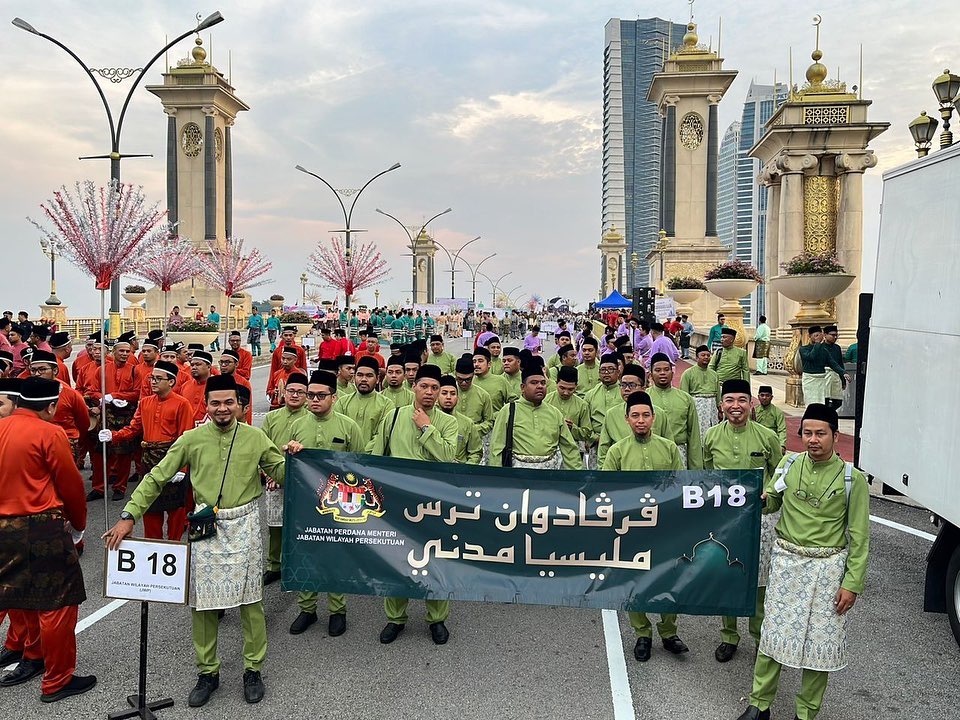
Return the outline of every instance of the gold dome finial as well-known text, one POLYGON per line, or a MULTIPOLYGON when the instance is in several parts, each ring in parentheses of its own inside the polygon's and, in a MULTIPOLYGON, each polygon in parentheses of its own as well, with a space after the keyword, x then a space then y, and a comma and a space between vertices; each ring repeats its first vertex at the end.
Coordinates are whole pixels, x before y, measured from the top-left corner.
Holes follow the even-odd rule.
POLYGON ((826 66, 819 62, 823 55, 819 48, 819 36, 820 32, 819 28, 823 18, 819 15, 815 15, 813 19, 813 24, 816 29, 816 40, 815 49, 810 56, 815 62, 808 67, 806 74, 806 79, 810 85, 819 85, 827 78, 828 72, 826 66))
POLYGON ((191 54, 196 64, 203 64, 207 56, 206 50, 202 47, 202 38, 198 35, 195 40, 195 47, 192 49, 191 54))
POLYGON ((683 37, 683 43, 686 48, 695 48, 699 39, 696 31, 697 25, 691 21, 687 26, 687 31, 683 37))

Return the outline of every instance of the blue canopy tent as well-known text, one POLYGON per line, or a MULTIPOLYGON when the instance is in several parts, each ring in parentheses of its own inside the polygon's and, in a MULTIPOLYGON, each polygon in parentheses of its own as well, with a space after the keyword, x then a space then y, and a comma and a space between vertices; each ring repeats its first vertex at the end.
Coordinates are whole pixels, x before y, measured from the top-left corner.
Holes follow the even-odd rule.
POLYGON ((594 309, 611 309, 632 308, 633 304, 632 300, 625 297, 616 290, 613 290, 607 297, 593 305, 594 309))

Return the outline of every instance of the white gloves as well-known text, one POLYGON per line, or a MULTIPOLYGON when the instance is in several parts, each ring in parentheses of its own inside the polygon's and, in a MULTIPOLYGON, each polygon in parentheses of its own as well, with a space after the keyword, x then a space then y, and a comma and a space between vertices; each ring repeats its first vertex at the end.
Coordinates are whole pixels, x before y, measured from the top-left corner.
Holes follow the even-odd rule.
POLYGON ((74 528, 69 521, 65 521, 65 528, 70 534, 75 545, 79 544, 82 540, 84 535, 84 531, 79 531, 74 528))
POLYGON ((119 399, 114 399, 112 402, 113 405, 118 408, 123 408, 127 406, 128 405, 128 401, 123 400, 119 399))
POLYGON ((186 476, 184 472, 176 472, 171 478, 169 482, 172 483, 178 483, 184 480, 185 476, 186 476))
POLYGON ((112 395, 108 393, 104 396, 104 400, 106 404, 108 404, 112 403, 114 399, 112 395))
POLYGON ((99 431, 98 436, 98 441, 106 443, 112 442, 113 434, 112 430, 108 429, 104 429, 99 431))

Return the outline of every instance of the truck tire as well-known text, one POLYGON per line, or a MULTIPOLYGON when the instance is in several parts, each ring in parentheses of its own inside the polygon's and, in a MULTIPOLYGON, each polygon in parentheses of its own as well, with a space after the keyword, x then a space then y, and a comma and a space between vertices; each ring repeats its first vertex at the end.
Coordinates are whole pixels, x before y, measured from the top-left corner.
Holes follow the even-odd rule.
POLYGON ((947 569, 945 587, 945 598, 950 625, 956 641, 960 646, 960 545, 954 549, 947 569))

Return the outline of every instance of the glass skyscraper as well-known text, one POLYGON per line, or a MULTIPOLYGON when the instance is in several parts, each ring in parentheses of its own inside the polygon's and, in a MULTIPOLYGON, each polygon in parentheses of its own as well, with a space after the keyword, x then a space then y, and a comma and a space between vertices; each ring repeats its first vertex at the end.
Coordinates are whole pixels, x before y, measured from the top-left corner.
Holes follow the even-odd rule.
POLYGON ((602 222, 601 235, 614 226, 626 239, 625 277, 624 292, 650 284, 646 256, 657 241, 660 228, 660 173, 662 124, 655 104, 646 100, 653 75, 662 70, 664 58, 681 42, 687 26, 656 18, 632 20, 610 19, 605 28, 604 76, 602 222), (630 259, 635 251, 639 260, 636 272, 632 269, 630 259))
MULTIPOLYGON (((739 123, 735 123, 727 130, 720 148, 718 200, 718 232, 724 245, 730 247, 732 257, 752 263, 764 277, 777 275, 777 268, 765 268, 765 242, 767 199, 767 189, 755 181, 760 168, 760 161, 748 156, 749 151, 764 133, 764 126, 779 105, 787 99, 787 84, 762 85, 752 82, 749 88, 739 123)), ((757 316, 765 313, 763 288, 740 301, 745 313, 744 320, 745 324, 755 324, 757 316)))

